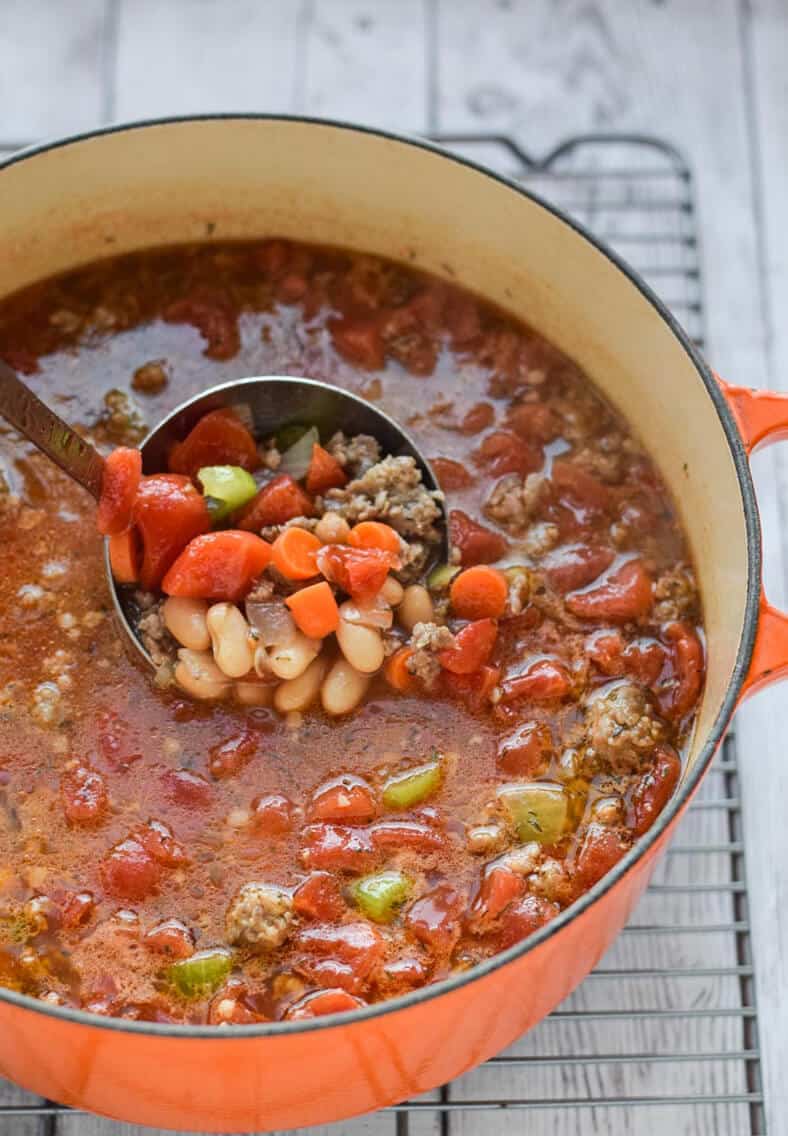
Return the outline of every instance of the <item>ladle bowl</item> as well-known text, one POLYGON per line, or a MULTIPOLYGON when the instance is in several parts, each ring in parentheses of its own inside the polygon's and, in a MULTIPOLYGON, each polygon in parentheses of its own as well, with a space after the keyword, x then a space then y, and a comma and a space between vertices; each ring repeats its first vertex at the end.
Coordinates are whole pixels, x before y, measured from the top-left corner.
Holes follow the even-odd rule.
MULTIPOLYGON (((211 410, 234 408, 259 440, 271 437, 290 425, 315 426, 324 441, 340 430, 349 436, 368 434, 377 440, 384 455, 414 457, 428 491, 441 491, 433 470, 408 434, 390 417, 360 396, 323 382, 299 376, 255 376, 211 387, 179 405, 146 436, 140 447, 145 475, 166 471, 169 452, 211 410)), ((98 500, 101 492, 104 461, 98 451, 49 408, 12 369, 0 360, 0 414, 98 500)), ((104 558, 107 580, 117 619, 132 648, 151 668, 156 665, 134 629, 134 586, 117 586, 110 567, 109 541, 105 539, 104 558)), ((444 513, 442 557, 448 556, 448 532, 444 513)))

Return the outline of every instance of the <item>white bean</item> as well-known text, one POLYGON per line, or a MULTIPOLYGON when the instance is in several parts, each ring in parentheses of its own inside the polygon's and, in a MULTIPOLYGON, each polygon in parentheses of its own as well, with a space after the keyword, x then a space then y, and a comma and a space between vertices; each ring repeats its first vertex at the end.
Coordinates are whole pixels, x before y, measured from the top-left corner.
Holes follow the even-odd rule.
POLYGON ((239 609, 232 603, 218 603, 209 608, 206 618, 206 622, 211 638, 214 659, 224 674, 232 678, 241 678, 252 669, 254 662, 254 655, 249 643, 249 625, 239 609))
POLYGON ((234 687, 234 693, 236 701, 243 705, 250 706, 270 706, 273 700, 274 688, 272 684, 259 681, 248 677, 235 682, 234 687))
POLYGON ((381 590, 381 594, 384 600, 392 607, 396 606, 402 602, 404 595, 404 590, 401 584, 393 576, 389 575, 386 579, 381 590))
POLYGON ((416 624, 432 622, 434 617, 433 603, 429 593, 426 588, 420 585, 411 585, 404 589, 403 598, 397 609, 397 616, 400 623, 406 630, 412 631, 416 624))
POLYGON ((206 622, 208 606, 204 600, 173 596, 166 599, 162 608, 162 615, 166 628, 182 646, 195 651, 207 651, 210 647, 211 641, 206 622))
POLYGON ((324 710, 329 714, 336 716, 347 714, 355 708, 364 696, 370 681, 370 677, 359 672, 344 658, 340 658, 333 665, 323 682, 321 690, 321 699, 324 710))
POLYGON ((228 679, 215 663, 209 652, 198 652, 182 647, 178 652, 178 661, 175 668, 174 677, 180 687, 195 698, 204 699, 220 699, 229 689, 228 679))
POLYGON ((325 512, 315 526, 315 534, 321 542, 329 544, 346 543, 350 532, 350 527, 347 521, 336 512, 325 512))
POLYGON ((323 640, 311 639, 299 632, 287 644, 270 648, 268 656, 268 662, 271 672, 279 678, 286 680, 297 678, 302 674, 319 653, 323 640))
POLYGON ((384 647, 380 632, 375 628, 349 622, 341 618, 335 635, 346 660, 357 670, 368 675, 378 670, 384 661, 384 647))
POLYGON ((326 662, 321 656, 314 659, 300 676, 281 683, 276 689, 273 700, 275 708, 282 714, 305 710, 315 699, 319 692, 326 669, 326 662))

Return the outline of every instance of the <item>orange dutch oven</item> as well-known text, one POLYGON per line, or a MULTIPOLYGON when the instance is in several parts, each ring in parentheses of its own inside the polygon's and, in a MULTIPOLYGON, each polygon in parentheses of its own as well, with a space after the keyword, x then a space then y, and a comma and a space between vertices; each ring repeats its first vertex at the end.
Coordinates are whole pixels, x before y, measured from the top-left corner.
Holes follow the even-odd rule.
POLYGON ((672 316, 636 274, 577 224, 511 181, 424 142, 344 124, 280 117, 222 115, 120 126, 27 150, 0 166, 0 297, 38 279, 104 256, 172 242, 278 235, 365 250, 401 260, 460 283, 523 318, 580 364, 646 443, 674 494, 691 544, 703 596, 708 647, 708 679, 681 784, 653 827, 592 890, 528 940, 454 978, 357 1012, 309 1021, 231 1027, 177 1026, 100 1018, 0 989, 0 1073, 42 1096, 138 1124, 219 1131, 284 1129, 336 1120, 413 1097, 455 1077, 499 1051, 549 1013, 592 969, 628 918, 713 757, 738 701, 788 672, 788 618, 768 604, 762 592, 760 527, 747 457, 756 446, 788 435, 788 397, 729 386, 717 379, 672 316))

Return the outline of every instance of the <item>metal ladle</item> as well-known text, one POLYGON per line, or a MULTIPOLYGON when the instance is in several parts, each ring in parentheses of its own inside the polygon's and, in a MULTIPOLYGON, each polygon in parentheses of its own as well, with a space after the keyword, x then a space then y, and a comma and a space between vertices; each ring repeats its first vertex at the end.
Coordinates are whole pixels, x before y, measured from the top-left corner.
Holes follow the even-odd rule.
MULTIPOLYGON (((322 382, 301 377, 261 376, 233 381, 213 387, 182 403, 146 436, 140 447, 145 475, 166 470, 168 453, 174 443, 183 439, 200 418, 210 411, 224 407, 243 408, 244 418, 251 416, 257 438, 270 437, 289 425, 314 425, 324 439, 341 429, 346 435, 367 434, 377 439, 385 455, 413 457, 421 470, 423 483, 429 491, 440 488, 432 469, 407 433, 390 417, 358 396, 322 382)), ((0 415, 99 501, 105 463, 100 453, 48 407, 9 366, 0 359, 0 415)), ((108 544, 105 540, 105 571, 116 614, 131 644, 149 666, 154 667, 152 659, 133 629, 129 590, 118 590, 110 569, 108 544)), ((448 536, 444 512, 442 558, 448 555, 448 536)))

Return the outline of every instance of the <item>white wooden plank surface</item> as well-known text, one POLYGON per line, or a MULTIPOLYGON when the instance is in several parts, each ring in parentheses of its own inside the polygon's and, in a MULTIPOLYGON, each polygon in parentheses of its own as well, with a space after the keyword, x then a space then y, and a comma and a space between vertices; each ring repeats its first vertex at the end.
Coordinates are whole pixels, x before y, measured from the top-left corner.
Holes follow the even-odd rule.
POLYGON ((203 111, 286 111, 292 108, 298 73, 297 31, 302 5, 294 0, 224 0, 220 5, 210 0, 180 0, 162 3, 157 0, 121 0, 117 17, 116 66, 109 78, 112 90, 111 116, 119 120, 203 111))
MULTIPOLYGON (((782 0, 675 0, 621 4, 611 0, 366 0, 223 0, 2 0, 0 7, 0 138, 21 138, 70 130, 102 120, 198 110, 259 109, 304 111, 416 131, 425 128, 513 131, 529 149, 543 150, 578 129, 637 129, 664 136, 685 149, 696 171, 701 212, 711 358, 721 372, 741 383, 788 385, 788 329, 782 316, 788 300, 788 244, 782 219, 788 194, 788 121, 785 61, 788 50, 788 14, 782 0)), ((754 762, 743 773, 756 960, 771 1132, 784 1132, 786 1106, 788 909, 785 871, 788 836, 775 786, 786 785, 782 740, 787 722, 784 694, 763 694, 741 716, 742 752, 754 762)), ((688 938, 669 945, 637 935, 619 941, 606 965, 696 965, 706 957, 729 962, 727 939, 688 938)), ((775 470, 788 500, 786 464, 771 453, 756 461, 767 539, 767 579, 775 600, 785 595, 775 470)), ((463 1132, 589 1132, 588 1113, 556 1119, 544 1114, 461 1121, 463 1132)), ((656 902, 692 918, 730 918, 730 900, 718 897, 649 898, 636 919, 645 919, 656 902)), ((676 1003, 720 1004, 731 991, 728 979, 692 980, 661 994, 676 1003)), ((532 1095, 589 1090, 587 1070, 529 1073, 532 1095)), ((648 1131, 716 1132, 720 1117, 699 1110, 690 1128, 677 1129, 678 1116, 654 1112, 648 1131)), ((643 1091, 643 1070, 612 1066, 591 1089, 643 1091)), ((76 1117, 58 1124, 70 1136, 120 1136, 136 1129, 76 1117)), ((461 1091, 473 1095, 496 1088, 512 1092, 512 1073, 506 1069, 465 1079, 461 1091)), ((726 1067, 708 1066, 688 1088, 696 1092, 735 1086, 726 1067)), ((579 1007, 611 999, 611 981, 598 979, 574 996, 579 1007)), ((703 1025, 657 1039, 663 1044, 707 1045, 711 1036, 703 1025)), ((393 1131, 389 1119, 334 1127, 335 1135, 393 1131)), ((594 1131, 628 1132, 621 1111, 592 1117, 594 1131)), ((715 834, 722 818, 708 812, 692 819, 695 835, 715 834)), ((581 1038, 576 1033, 554 1050, 586 1041, 593 1050, 616 1039, 599 1031, 581 1038)), ((710 856, 693 880, 713 879, 724 863, 710 856)), ((626 982, 613 995, 647 998, 648 986, 626 982)), ((690 868, 675 857, 663 868, 672 883, 690 868)), ((523 1053, 548 1044, 543 1033, 521 1042, 523 1053)), ((632 1049, 650 1040, 640 1025, 628 1036, 632 1049)), ((434 1121, 426 1117, 411 1123, 414 1132, 432 1130, 434 1121)))
POLYGON ((297 111, 328 117, 352 120, 405 131, 424 131, 427 126, 427 87, 429 39, 428 0, 332 0, 328 4, 320 2, 310 5, 304 24, 302 67, 303 78, 296 105, 297 111))
POLYGON ((106 40, 107 6, 105 0, 79 0, 79 5, 55 3, 51 0, 1 0, 0 14, 0 138, 22 142, 48 135, 70 133, 101 121, 105 113, 106 40))
MULTIPOLYGON (((769 1101, 770 1129, 777 1134, 788 1127, 788 1080, 785 1071, 788 1048, 788 841, 782 803, 788 792, 788 764, 785 757, 788 732, 788 702, 785 685, 762 693, 740 712, 738 729, 750 761, 743 802, 746 831, 758 835, 751 851, 749 883, 754 940, 758 947, 759 1009, 769 1101)), ((751 120, 756 131, 754 153, 758 183, 762 265, 766 286, 764 302, 767 342, 766 366, 762 376, 753 376, 752 383, 788 391, 788 235, 785 222, 788 193, 788 8, 782 0, 757 0, 744 12, 743 31, 749 53, 748 86, 751 120)), ((779 491, 779 522, 765 531, 767 553, 771 558, 788 537, 788 452, 777 446, 775 454, 779 491)), ((775 601, 785 605, 788 593, 773 580, 768 583, 775 601)))

